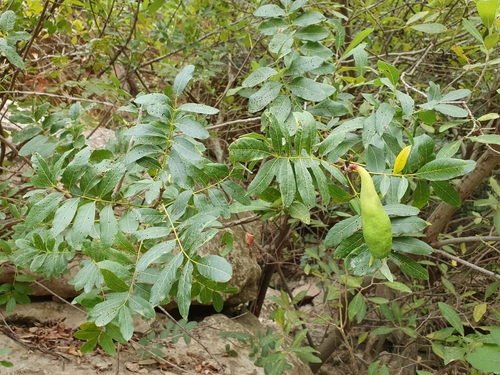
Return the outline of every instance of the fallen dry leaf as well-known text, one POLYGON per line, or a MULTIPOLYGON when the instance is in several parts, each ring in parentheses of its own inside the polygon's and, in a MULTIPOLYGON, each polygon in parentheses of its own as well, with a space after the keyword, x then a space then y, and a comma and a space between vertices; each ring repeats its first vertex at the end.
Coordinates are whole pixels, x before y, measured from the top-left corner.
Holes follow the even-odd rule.
POLYGON ((128 362, 124 364, 127 369, 128 370, 132 372, 139 372, 140 368, 140 367, 139 363, 135 362, 128 362))

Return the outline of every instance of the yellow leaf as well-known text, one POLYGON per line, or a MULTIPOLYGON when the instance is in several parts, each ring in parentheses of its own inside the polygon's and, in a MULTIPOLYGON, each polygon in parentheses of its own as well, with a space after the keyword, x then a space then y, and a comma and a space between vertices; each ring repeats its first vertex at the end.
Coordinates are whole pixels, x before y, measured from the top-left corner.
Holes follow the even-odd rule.
POLYGON ((411 149, 412 145, 409 145, 402 149, 401 151, 396 158, 394 165, 393 172, 393 174, 396 174, 403 170, 405 166, 409 156, 411 149))
POLYGON ((366 332, 365 332, 358 337, 358 341, 357 344, 359 345, 365 341, 369 333, 367 330, 366 332))
POLYGON ((500 116, 498 113, 488 113, 478 118, 477 121, 488 121, 499 118, 500 116))
POLYGON ((84 27, 83 26, 82 22, 79 20, 74 20, 72 23, 73 26, 77 32, 78 32, 82 31, 84 27))
POLYGON ((473 319, 474 317, 475 322, 479 322, 483 316, 486 312, 487 308, 487 303, 482 303, 475 306, 473 314, 473 319))
POLYGON ((462 47, 458 46, 454 46, 450 48, 460 57, 464 60, 466 61, 464 62, 469 62, 469 60, 467 56, 465 54, 462 47))

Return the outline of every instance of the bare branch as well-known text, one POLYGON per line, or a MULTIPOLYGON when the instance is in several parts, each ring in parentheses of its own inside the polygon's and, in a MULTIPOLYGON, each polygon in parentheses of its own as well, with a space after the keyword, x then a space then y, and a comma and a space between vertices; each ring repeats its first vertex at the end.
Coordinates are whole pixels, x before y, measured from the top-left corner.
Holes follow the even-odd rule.
POLYGON ((496 242, 500 241, 500 236, 471 236, 469 237, 464 237, 454 238, 443 240, 437 242, 436 247, 440 247, 451 244, 467 243, 474 242, 488 242, 492 241, 496 242))
POLYGON ((459 258, 446 252, 442 250, 436 249, 434 249, 434 253, 435 252, 450 259, 455 261, 458 263, 465 265, 470 268, 499 280, 500 280, 500 275, 493 272, 485 269, 469 262, 459 258))

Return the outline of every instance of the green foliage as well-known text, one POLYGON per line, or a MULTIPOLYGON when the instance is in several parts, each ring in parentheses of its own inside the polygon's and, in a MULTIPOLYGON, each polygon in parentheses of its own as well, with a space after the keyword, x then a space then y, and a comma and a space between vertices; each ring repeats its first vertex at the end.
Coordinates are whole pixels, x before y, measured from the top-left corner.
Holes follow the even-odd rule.
MULTIPOLYGON (((455 191, 446 180, 462 175, 473 167, 473 163, 436 154, 433 139, 414 128, 411 132, 406 131, 404 123, 417 123, 423 111, 461 118, 465 111, 452 103, 469 95, 469 90, 455 90, 442 95, 438 86, 430 81, 426 103, 416 106, 415 100, 399 90, 402 85, 399 69, 380 60, 374 83, 382 90, 378 99, 373 98, 369 102, 371 113, 354 114, 350 97, 340 91, 342 87, 332 74, 342 60, 356 51, 359 57, 355 62, 364 61, 366 43, 362 43, 373 30, 361 31, 338 57, 321 53, 325 47, 322 43, 333 37, 339 28, 331 29, 334 20, 302 12, 301 7, 287 3, 283 8, 266 4, 253 14, 264 19, 259 28, 266 36, 270 19, 279 26, 279 32, 270 39, 268 49, 275 60, 272 68, 255 64, 255 69, 241 85, 249 99, 249 112, 263 111, 262 122, 263 135, 253 133, 245 135, 232 144, 229 149, 232 160, 243 163, 263 161, 247 190, 247 194, 271 204, 276 215, 286 214, 307 224, 311 221, 308 213, 313 207, 325 209, 335 197, 331 193, 330 185, 347 186, 345 173, 350 171, 345 153, 354 149, 360 162, 365 162, 368 170, 372 171, 378 190, 388 205, 400 204, 401 209, 392 214, 393 235, 400 239, 408 238, 424 229, 427 223, 418 217, 419 212, 408 206, 407 211, 401 203, 415 199, 415 206, 425 206, 430 196, 419 189, 421 180, 432 181, 434 190, 438 196, 455 205, 460 204, 455 191), (405 144, 413 145, 406 161, 401 167, 402 173, 393 176, 390 171, 405 144), (340 117, 348 113, 352 114, 347 120, 340 117), (315 49, 308 48, 314 43, 315 49)), ((325 246, 343 244, 334 254, 346 259, 347 270, 352 269, 355 275, 364 275, 379 270, 392 281, 392 276, 382 261, 377 260, 371 266, 368 248, 359 240, 357 233, 361 228, 359 217, 355 211, 353 217, 339 222, 331 228, 325 239, 325 246)), ((427 271, 416 262, 402 254, 392 253, 390 259, 412 277, 427 278, 427 271)), ((413 253, 411 248, 404 252, 413 253)))
MULTIPOLYGON (((220 337, 235 339, 249 347, 251 351, 249 356, 254 362, 256 366, 263 367, 266 375, 279 375, 285 370, 293 368, 287 361, 287 357, 292 354, 305 361, 314 363, 320 360, 313 355, 318 352, 310 347, 301 346, 300 344, 306 336, 307 330, 302 330, 295 335, 293 342, 289 345, 287 349, 282 348, 286 337, 282 335, 275 333, 270 327, 265 333, 259 330, 256 337, 246 333, 228 331, 219 333, 220 337)), ((233 356, 238 356, 237 351, 232 350, 229 345, 225 350, 233 356)))
MULTIPOLYGON (((12 367, 15 365, 11 362, 6 360, 0 360, 0 366, 5 367, 12 367)), ((8 355, 12 350, 11 348, 4 348, 0 349, 0 356, 8 355)))
MULTIPOLYGON (((226 166, 213 163, 204 156, 205 147, 200 141, 209 135, 192 113, 210 114, 217 112, 213 108, 196 104, 175 105, 179 96, 191 79, 195 67, 187 66, 174 81, 174 98, 161 94, 139 95, 134 104, 124 109, 138 116, 137 125, 118 133, 118 140, 105 151, 92 150, 84 143, 76 147, 64 147, 67 132, 76 132, 76 140, 80 136, 76 117, 72 128, 43 138, 54 143, 54 153, 44 155, 34 152, 32 159, 34 174, 30 180, 35 189, 28 202, 23 223, 16 227, 16 239, 11 258, 16 266, 53 277, 67 271, 67 263, 78 253, 87 256, 73 282, 76 289, 84 292, 76 300, 89 310, 89 324, 95 325, 82 331, 88 336, 84 351, 90 351, 98 343, 110 354, 115 353, 111 340, 128 341, 133 333, 132 314, 138 314, 147 319, 155 318, 154 307, 175 297, 182 316, 187 317, 192 298, 197 298, 208 304, 213 298, 217 310, 223 309, 219 293, 228 293, 227 284, 232 274, 232 268, 224 258, 216 254, 201 255, 198 250, 214 237, 220 224, 218 218, 229 218, 229 207, 226 198, 215 186, 232 175, 226 166), (124 211, 121 217, 116 217, 115 206, 122 206, 124 211), (115 335, 108 334, 109 327, 115 328, 115 335)), ((26 303, 29 288, 21 289, 22 284, 4 284, 4 300, 10 311, 15 303, 26 303)), ((77 104, 69 112, 81 112, 81 105, 77 104)), ((64 123, 71 124, 68 118, 64 123)))
POLYGON ((447 364, 455 360, 466 362, 479 371, 486 373, 499 373, 498 364, 500 360, 500 329, 497 327, 487 327, 489 332, 485 334, 478 330, 472 333, 465 335, 464 326, 458 314, 451 307, 444 303, 439 302, 439 308, 443 316, 451 326, 429 334, 428 336, 432 341, 432 350, 437 355, 447 364))
MULTIPOLYGON (((455 189, 456 179, 474 169, 474 162, 456 156, 471 143, 500 145, 497 134, 482 134, 481 123, 499 119, 492 109, 475 119, 483 110, 479 99, 494 86, 498 34, 498 0, 478 0, 474 14, 465 14, 460 2, 436 1, 386 12, 384 3, 350 1, 349 24, 337 3, 322 13, 320 3, 284 0, 260 6, 248 1, 235 11, 232 3, 182 2, 119 3, 126 10, 117 12, 113 4, 83 2, 78 9, 88 17, 69 21, 73 3, 64 3, 44 21, 39 36, 27 33, 45 14, 40 4, 15 1, 0 17, 0 52, 6 64, 2 86, 10 82, 8 71, 37 73, 37 65, 21 58, 27 40, 58 35, 76 45, 81 38, 94 60, 68 64, 68 57, 59 51, 54 52, 48 77, 65 81, 54 90, 78 92, 84 100, 71 105, 33 100, 10 106, 10 121, 24 126, 18 131, 9 130, 21 156, 31 158, 32 169, 25 174, 29 191, 17 200, 18 190, 1 183, 0 220, 9 215, 18 220, 9 235, 1 234, 1 262, 11 261, 18 270, 29 269, 48 278, 67 272, 68 261, 82 255, 81 268, 71 284, 83 293, 73 301, 88 309, 88 320, 74 336, 87 341, 81 350, 88 353, 99 344, 108 354, 115 354, 114 342, 127 342, 133 335, 133 314, 153 320, 156 306, 175 300, 182 318, 186 319, 193 299, 222 311, 224 293, 231 293, 232 267, 225 258, 236 242, 230 233, 222 234, 220 254, 206 254, 202 247, 223 232, 221 222, 236 213, 251 211, 272 222, 286 216, 292 228, 317 227, 318 234, 305 248, 302 262, 305 272, 321 279, 326 302, 345 308, 348 320, 362 322, 373 307, 390 323, 371 332, 375 336, 399 331, 412 338, 417 337, 416 316, 424 301, 418 298, 406 304, 364 294, 363 275, 400 293, 416 293, 420 286, 399 280, 394 265, 411 278, 424 281, 430 277, 421 256, 432 254, 432 248, 421 239, 429 211, 440 201, 459 208, 463 201, 455 189), (366 166, 392 225, 392 248, 387 260, 374 260, 363 238, 358 177, 352 173, 351 162, 366 166), (244 111, 261 114, 261 127, 227 139, 228 162, 215 162, 209 154, 209 115, 242 117, 244 111), (124 105, 111 119, 121 127, 105 150, 92 150, 82 131, 113 102, 124 105), (453 81, 423 70, 413 79, 421 60, 413 64, 413 51, 430 51, 437 44, 448 64, 462 72, 453 81), (119 87, 133 76, 152 82, 132 95, 119 87), (226 58, 230 67, 242 64, 225 89, 217 80, 224 71, 226 58), (248 28, 257 20, 260 39, 248 28), (70 80, 64 76, 68 69, 74 69, 70 80), (252 55, 262 45, 268 49, 252 55)), ((485 359, 498 357, 498 333, 465 335, 463 320, 451 307, 440 301, 439 310, 450 326, 429 336, 434 352, 447 363, 457 359, 483 372, 496 371, 485 359)), ((292 353, 309 362, 317 361, 312 348, 302 345, 307 331, 301 329, 286 349, 284 336, 270 331, 253 336, 237 333, 225 334, 250 346, 252 359, 269 374, 279 374, 289 367, 285 359, 292 353)), ((500 232, 500 188, 494 177, 489 181, 490 193, 474 202, 474 224, 491 223, 500 232)), ((300 295, 291 300, 282 292, 273 317, 287 335, 308 317, 293 308, 300 295)), ((0 286, 0 301, 11 312, 18 303, 29 303, 29 277, 17 274, 14 282, 0 286)), ((159 336, 189 341, 187 319, 176 325, 171 322, 159 336)), ((387 368, 376 361, 368 369, 369 374, 387 374, 387 368)), ((486 300, 474 305, 476 323, 486 312, 486 300)), ((454 295, 458 292, 445 276, 441 284, 454 295)), ((493 283, 485 294, 489 299, 499 287, 493 283)), ((147 347, 156 337, 153 333, 140 342, 147 347)), ((325 315, 321 321, 342 325, 325 315)), ((238 354, 227 346, 229 355, 238 354)))

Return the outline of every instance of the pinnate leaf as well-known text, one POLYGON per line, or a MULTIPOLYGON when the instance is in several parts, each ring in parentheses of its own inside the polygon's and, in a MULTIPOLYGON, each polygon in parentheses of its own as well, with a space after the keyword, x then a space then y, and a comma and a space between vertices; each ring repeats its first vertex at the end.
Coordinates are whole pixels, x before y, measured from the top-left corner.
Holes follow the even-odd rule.
POLYGON ((72 234, 71 239, 74 246, 82 242, 87 236, 90 232, 94 224, 96 204, 94 200, 85 204, 80 207, 77 211, 72 230, 72 234))
POLYGON ((225 282, 229 281, 232 276, 232 268, 230 264, 223 258, 219 256, 215 255, 209 255, 200 259, 196 264, 199 273, 205 277, 211 280, 218 282, 225 282))
POLYGON ((349 237, 357 231, 361 229, 362 225, 360 215, 357 215, 350 218, 343 220, 332 227, 327 234, 324 241, 325 246, 332 247, 339 244, 345 239, 349 237))
POLYGON ((173 89, 173 93, 176 98, 179 97, 191 79, 192 79, 195 68, 193 65, 187 65, 187 66, 183 68, 179 74, 176 77, 174 81, 173 89))
POLYGON ((100 215, 100 237, 102 245, 106 247, 110 247, 113 243, 116 237, 118 230, 118 224, 116 219, 114 215, 113 207, 111 205, 107 205, 101 210, 100 215))
POLYGON ((27 216, 25 223, 26 227, 30 228, 40 223, 49 216, 52 211, 56 208, 63 197, 63 193, 55 192, 49 195, 38 202, 32 207, 27 216))
POLYGON ((118 314, 120 309, 124 306, 127 299, 129 295, 128 293, 113 293, 107 295, 107 300, 96 305, 89 313, 89 318, 95 319, 95 324, 99 327, 103 326, 111 322, 118 314))
POLYGON ((55 237, 59 234, 65 229, 69 226, 75 215, 80 199, 81 198, 70 198, 63 203, 57 210, 54 217, 50 231, 51 235, 55 237))
POLYGON ((449 158, 440 158, 429 162, 419 169, 416 175, 422 178, 433 181, 446 180, 459 176, 464 170, 467 165, 467 161, 449 158))
POLYGON ((177 294, 177 301, 179 312, 183 318, 187 320, 189 309, 191 302, 192 275, 193 271, 193 265, 191 262, 187 262, 182 270, 181 275, 179 280, 179 284, 177 294))
POLYGON ((162 270, 158 276, 157 280, 154 284, 151 290, 150 304, 154 306, 165 299, 168 295, 171 289, 173 284, 177 279, 177 272, 183 261, 184 257, 182 253, 178 253, 174 258, 172 258, 162 270))
POLYGON ((464 329, 463 324, 459 316, 450 306, 445 303, 441 302, 438 302, 438 305, 441 312, 443 316, 451 325, 454 328, 463 336, 464 336, 464 329))
POLYGON ((444 202, 452 206, 457 207, 461 206, 461 199, 458 193, 449 182, 445 181, 431 181, 431 185, 433 189, 437 196, 441 198, 444 202))
POLYGON ((166 254, 170 253, 174 248, 176 243, 175 240, 169 240, 171 241, 161 242, 154 246, 141 256, 136 266, 136 272, 141 272, 145 270, 148 266, 154 263, 161 257, 166 254))

